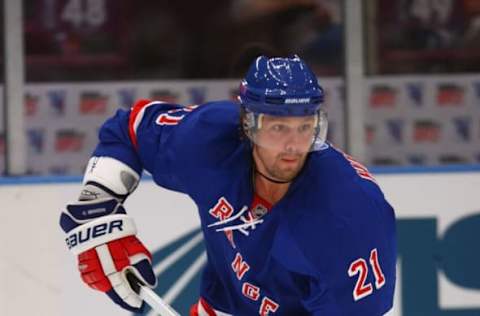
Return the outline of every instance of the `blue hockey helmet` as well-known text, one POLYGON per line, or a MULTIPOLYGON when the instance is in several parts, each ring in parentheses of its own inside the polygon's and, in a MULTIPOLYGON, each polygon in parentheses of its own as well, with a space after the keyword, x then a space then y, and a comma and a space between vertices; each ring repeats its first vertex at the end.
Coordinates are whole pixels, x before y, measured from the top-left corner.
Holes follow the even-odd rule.
POLYGON ((316 76, 300 58, 296 55, 292 58, 268 58, 263 56, 258 57, 250 67, 245 77, 242 81, 240 87, 239 99, 242 106, 247 110, 256 113, 261 113, 278 116, 303 116, 315 114, 320 108, 324 99, 324 93, 322 88, 318 84, 316 76))
POLYGON ((265 146, 269 144, 259 143, 256 133, 262 128, 262 120, 264 116, 301 117, 310 116, 314 117, 314 132, 312 137, 310 150, 316 150, 324 144, 326 137, 328 124, 326 114, 321 108, 324 100, 324 92, 318 83, 316 76, 309 68, 302 59, 296 56, 289 58, 268 58, 264 56, 258 57, 251 65, 245 77, 240 84, 239 99, 242 109, 242 120, 243 130, 252 142, 265 146))

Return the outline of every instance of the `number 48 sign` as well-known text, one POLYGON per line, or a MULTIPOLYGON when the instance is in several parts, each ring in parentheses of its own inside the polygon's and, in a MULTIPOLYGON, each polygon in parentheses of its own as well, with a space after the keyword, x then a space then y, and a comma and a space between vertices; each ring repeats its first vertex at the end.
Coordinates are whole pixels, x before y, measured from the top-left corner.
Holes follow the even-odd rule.
POLYGON ((97 27, 103 24, 107 17, 106 7, 105 0, 68 0, 65 5, 62 11, 61 16, 62 20, 70 23, 76 27, 80 27, 84 25, 92 27, 97 27))

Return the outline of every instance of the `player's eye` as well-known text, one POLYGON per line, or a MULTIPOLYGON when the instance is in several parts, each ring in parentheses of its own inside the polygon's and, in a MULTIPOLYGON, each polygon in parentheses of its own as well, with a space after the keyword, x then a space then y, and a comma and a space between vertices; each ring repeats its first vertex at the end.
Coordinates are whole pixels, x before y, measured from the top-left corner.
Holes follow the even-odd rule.
POLYGON ((276 133, 284 133, 288 132, 289 128, 289 127, 283 124, 275 124, 270 127, 270 130, 276 133))
POLYGON ((311 124, 305 124, 301 125, 298 129, 299 133, 300 133, 304 134, 309 133, 313 131, 313 125, 311 124))

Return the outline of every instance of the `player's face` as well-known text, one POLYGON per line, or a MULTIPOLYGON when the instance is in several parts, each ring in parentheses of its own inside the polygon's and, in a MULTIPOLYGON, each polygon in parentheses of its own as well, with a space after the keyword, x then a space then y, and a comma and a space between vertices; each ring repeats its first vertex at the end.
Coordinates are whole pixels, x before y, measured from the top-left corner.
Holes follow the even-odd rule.
POLYGON ((269 176, 282 181, 292 181, 302 168, 315 135, 315 116, 297 117, 279 117, 264 115, 262 118, 261 126, 256 133, 255 138, 254 156, 258 167, 262 169, 261 172, 266 172, 269 176))

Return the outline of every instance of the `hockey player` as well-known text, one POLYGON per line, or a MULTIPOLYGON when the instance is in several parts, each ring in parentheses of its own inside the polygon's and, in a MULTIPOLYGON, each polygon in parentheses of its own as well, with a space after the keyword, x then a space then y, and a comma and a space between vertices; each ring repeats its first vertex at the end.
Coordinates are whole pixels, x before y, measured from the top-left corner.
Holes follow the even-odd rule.
POLYGON ((347 315, 371 316, 382 315, 392 308, 395 283, 396 243, 394 211, 385 199, 375 180, 365 167, 326 142, 327 120, 322 107, 324 93, 313 73, 300 58, 268 58, 261 56, 254 61, 240 86, 239 104, 227 100, 189 107, 145 100, 138 101, 129 111, 120 111, 104 124, 99 133, 100 141, 87 167, 79 201, 68 205, 61 215, 61 226, 67 234, 67 245, 78 258, 78 265, 83 281, 91 287, 104 292, 118 304, 129 310, 140 311, 143 303, 130 287, 124 276, 126 270, 132 271, 148 286, 155 287, 156 279, 152 271, 150 253, 135 236, 136 232, 132 217, 127 215, 122 203, 134 190, 144 169, 151 173, 156 184, 188 195, 197 205, 203 232, 208 260, 203 272, 199 300, 191 309, 191 315, 307 315, 324 316, 347 315))

